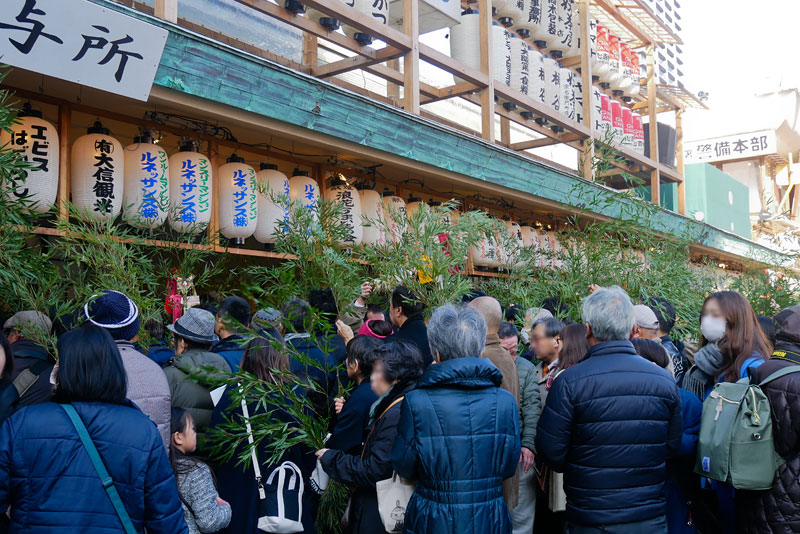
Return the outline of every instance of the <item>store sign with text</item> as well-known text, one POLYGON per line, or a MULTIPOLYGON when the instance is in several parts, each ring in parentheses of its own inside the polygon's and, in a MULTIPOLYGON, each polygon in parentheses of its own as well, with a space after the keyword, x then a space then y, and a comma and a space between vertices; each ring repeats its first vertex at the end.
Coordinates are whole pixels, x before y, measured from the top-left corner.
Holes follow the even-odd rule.
POLYGON ((684 143, 684 164, 708 162, 713 162, 748 158, 777 153, 777 143, 775 130, 758 131, 684 143))
POLYGON ((84 0, 3 0, 0 12, 0 61, 6 64, 144 101, 148 98, 168 34, 167 30, 84 0))

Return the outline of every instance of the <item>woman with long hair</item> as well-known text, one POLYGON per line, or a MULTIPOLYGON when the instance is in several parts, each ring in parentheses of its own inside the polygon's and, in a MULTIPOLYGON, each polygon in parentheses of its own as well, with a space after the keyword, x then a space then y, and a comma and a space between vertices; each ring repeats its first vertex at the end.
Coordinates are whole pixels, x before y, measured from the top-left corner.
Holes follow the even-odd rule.
POLYGON ((588 341, 586 337, 586 325, 577 323, 564 326, 559 333, 560 342, 558 350, 558 369, 547 377, 546 388, 549 390, 556 377, 569 367, 581 361, 585 356, 589 348, 588 341))
POLYGON ((721 291, 709 295, 703 304, 700 321, 702 335, 701 340, 701 349, 694 355, 695 363, 684 378, 682 387, 704 400, 716 382, 734 382, 749 375, 749 370, 762 364, 772 354, 772 348, 759 324, 751 305, 744 296, 734 291, 721 291))

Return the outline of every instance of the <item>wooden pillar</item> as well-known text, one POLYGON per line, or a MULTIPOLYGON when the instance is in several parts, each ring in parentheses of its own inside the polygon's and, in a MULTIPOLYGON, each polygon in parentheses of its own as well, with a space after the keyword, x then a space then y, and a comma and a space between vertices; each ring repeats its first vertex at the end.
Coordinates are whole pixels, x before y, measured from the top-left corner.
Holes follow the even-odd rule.
POLYGON ((213 139, 208 142, 208 155, 212 172, 211 216, 207 230, 209 241, 214 244, 218 244, 219 238, 219 204, 220 200, 219 187, 219 169, 220 165, 219 156, 219 144, 217 140, 213 139))
POLYGON ((479 0, 479 5, 480 29, 479 33, 480 45, 480 59, 481 71, 488 76, 488 84, 486 88, 482 90, 480 95, 481 103, 481 134, 482 138, 491 142, 495 142, 495 128, 494 111, 495 107, 494 94, 494 80, 492 76, 492 55, 491 51, 492 45, 491 40, 492 28, 491 4, 490 0, 479 0))
POLYGON ((177 24, 178 18, 178 0, 155 0, 154 11, 155 16, 169 22, 177 24))
POLYGON ((589 0, 580 0, 579 8, 581 32, 581 72, 583 96, 583 124, 589 129, 591 137, 584 142, 584 150, 580 157, 583 159, 582 163, 583 177, 588 180, 594 180, 594 126, 594 119, 593 114, 595 110, 593 105, 592 92, 593 87, 592 80, 591 57, 590 22, 589 0))
MULTIPOLYGON (((393 105, 397 105, 400 101, 400 86, 392 82, 387 82, 387 97, 391 99, 393 105)), ((386 65, 390 68, 396 71, 400 71, 400 64, 398 59, 393 59, 386 62, 386 65)))
POLYGON ((306 32, 304 34, 303 63, 303 65, 312 68, 318 66, 318 40, 316 35, 306 32))
POLYGON ((678 213, 685 215, 686 208, 685 187, 685 166, 683 148, 683 137, 682 118, 684 111, 681 107, 676 112, 675 118, 677 139, 676 149, 677 163, 677 171, 682 180, 678 183, 677 190, 677 205, 678 213))
POLYGON ((58 215, 59 219, 66 222, 69 218, 69 208, 71 180, 71 167, 70 163, 71 153, 70 132, 71 134, 71 105, 65 102, 58 105, 58 120, 59 152, 60 156, 59 163, 58 204, 58 215))
POLYGON ((411 43, 411 49, 404 56, 403 62, 404 74, 404 109, 409 112, 416 114, 420 113, 419 63, 419 10, 418 8, 419 0, 403 0, 403 32, 410 37, 411 43))
POLYGON ((509 147, 511 142, 510 137, 510 121, 507 117, 501 116, 500 122, 501 130, 501 144, 504 146, 509 147))
POLYGON ((660 205, 660 178, 658 144, 657 100, 656 89, 655 48, 654 43, 647 46, 647 87, 648 97, 649 131, 650 157, 655 163, 655 168, 650 173, 651 199, 656 205, 660 205))

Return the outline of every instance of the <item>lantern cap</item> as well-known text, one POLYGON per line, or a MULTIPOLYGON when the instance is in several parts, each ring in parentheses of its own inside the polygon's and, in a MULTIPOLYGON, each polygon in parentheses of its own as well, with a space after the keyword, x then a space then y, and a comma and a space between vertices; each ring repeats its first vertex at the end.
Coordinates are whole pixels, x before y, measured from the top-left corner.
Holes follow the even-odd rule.
POLYGON ((431 198, 430 197, 428 204, 429 206, 433 207, 437 207, 441 206, 442 203, 431 198))
POLYGON ((227 163, 243 163, 245 162, 244 158, 241 157, 234 153, 226 159, 227 163))
POLYGON ((29 117, 42 118, 42 112, 39 110, 34 110, 31 105, 30 102, 26 102, 23 106, 22 111, 17 115, 20 117, 29 117))
POLYGON ((383 192, 381 194, 382 197, 390 196, 394 196, 395 194, 394 192, 389 189, 385 187, 383 192))
POLYGON ((462 16, 472 14, 479 14, 479 9, 467 8, 461 13, 462 16))
POLYGON ((198 151, 198 147, 196 142, 194 141, 186 141, 179 146, 179 151, 184 152, 196 152, 198 151))
POLYGON ((338 173, 335 173, 331 178, 331 186, 333 186, 348 185, 346 180, 338 173))
POLYGON ((262 162, 260 164, 260 170, 276 170, 278 169, 278 165, 270 163, 262 162))
POLYGON ((109 135, 110 132, 109 129, 105 128, 100 121, 95 121, 93 125, 87 129, 87 134, 96 134, 109 135))
POLYGON ((143 143, 147 143, 152 144, 153 140, 151 136, 147 134, 145 134, 140 136, 136 136, 132 139, 134 144, 143 143))
POLYGON ((297 168, 295 168, 292 175, 293 177, 300 176, 309 176, 309 171, 301 170, 297 168))
POLYGON ((408 198, 407 203, 418 202, 422 202, 422 199, 413 195, 413 193, 410 193, 408 198))

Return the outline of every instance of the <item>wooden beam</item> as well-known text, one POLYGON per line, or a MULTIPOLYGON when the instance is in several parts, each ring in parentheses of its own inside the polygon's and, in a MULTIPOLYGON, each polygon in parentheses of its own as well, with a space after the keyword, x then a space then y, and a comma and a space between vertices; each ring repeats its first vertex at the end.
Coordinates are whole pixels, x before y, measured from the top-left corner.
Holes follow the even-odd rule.
MULTIPOLYGON (((564 142, 563 139, 555 139, 547 137, 542 138, 509 144, 510 149, 519 151, 547 146, 564 142)), ((572 136, 576 138, 571 140, 578 140, 577 136, 572 136)))
POLYGON ((378 25, 372 16, 360 12, 339 0, 303 0, 304 6, 324 12, 339 20, 341 24, 354 27, 384 42, 388 45, 407 51, 412 49, 413 45, 409 37, 403 33, 387 25, 378 25))
POLYGON ((506 117, 501 117, 500 121, 501 131, 501 135, 500 144, 504 146, 509 147, 511 143, 510 138, 510 119, 506 117))
POLYGON ((497 84, 493 91, 504 100, 516 104, 520 109, 532 111, 536 116, 546 118, 550 123, 558 125, 571 132, 579 135, 583 137, 591 137, 591 129, 587 128, 583 125, 563 115, 556 112, 551 108, 534 100, 528 96, 503 84, 497 84))
POLYGON ((657 113, 656 104, 656 83, 655 60, 655 45, 651 44, 647 46, 647 85, 649 108, 649 135, 650 159, 656 162, 656 167, 650 171, 651 200, 655 204, 660 206, 660 172, 658 164, 659 160, 658 133, 657 113))
POLYGON ((628 17, 619 11, 615 5, 608 0, 592 0, 622 25, 645 44, 650 44, 655 42, 655 37, 642 29, 639 24, 628 19, 628 17))
MULTIPOLYGON (((594 129, 594 110, 591 56, 590 21, 590 5, 589 0, 580 0, 579 11, 581 33, 580 37, 582 46, 580 57, 580 63, 582 86, 583 124, 591 134, 594 129)), ((594 180, 595 142, 587 141, 584 145, 584 150, 578 154, 582 158, 581 165, 583 177, 587 180, 594 180)))
POLYGON ((676 147, 677 165, 677 172, 684 179, 677 185, 677 193, 678 213, 685 215, 686 213, 685 175, 685 164, 683 150, 683 109, 677 109, 675 119, 677 139, 676 147))
POLYGON ((480 93, 481 113, 481 134, 483 139, 495 143, 495 119, 494 115, 495 103, 495 86, 492 74, 492 27, 491 4, 489 0, 479 0, 479 21, 480 61, 481 73, 486 77, 487 83, 485 89, 480 93))
POLYGON ((69 213, 68 204, 70 200, 71 178, 71 135, 72 111, 71 106, 68 102, 58 103, 58 125, 59 147, 58 207, 58 216, 60 220, 65 221, 69 220, 69 213))
POLYGON ((371 69, 363 69, 377 76, 381 77, 387 81, 387 93, 392 105, 399 106, 400 98, 400 87, 402 84, 402 76, 399 71, 400 69, 400 64, 399 59, 394 59, 387 61, 385 66, 381 65, 371 69), (385 70, 388 74, 389 71, 393 77, 396 73, 396 77, 391 79, 380 75, 377 71, 385 70))
POLYGON ((419 114, 420 110, 420 83, 419 76, 420 72, 419 35, 419 0, 403 0, 403 30, 406 36, 411 40, 412 46, 410 51, 403 56, 404 80, 404 109, 410 113, 419 114))
POLYGON ((436 97, 423 98, 422 103, 429 103, 473 93, 479 89, 476 85, 470 82, 462 82, 449 86, 440 88, 436 97))
MULTIPOLYGON (((383 65, 373 65, 363 69, 363 70, 390 82, 390 86, 393 85, 397 86, 402 85, 404 81, 403 74, 397 70, 383 65)), ((420 82, 420 90, 421 94, 429 98, 435 98, 439 96, 439 89, 431 85, 420 82)))
POLYGON ((178 0, 155 0, 154 7, 154 15, 159 18, 175 24, 178 22, 178 0))
POLYGON ((312 33, 304 32, 303 36, 304 40, 303 59, 303 65, 311 68, 311 72, 313 75, 313 69, 317 68, 318 64, 318 37, 312 33))
POLYGON ((401 56, 405 53, 392 46, 387 46, 382 49, 376 51, 374 57, 358 56, 349 57, 323 65, 312 66, 311 73, 312 75, 320 78, 324 78, 341 74, 356 69, 376 64, 382 63, 388 60, 401 56))

